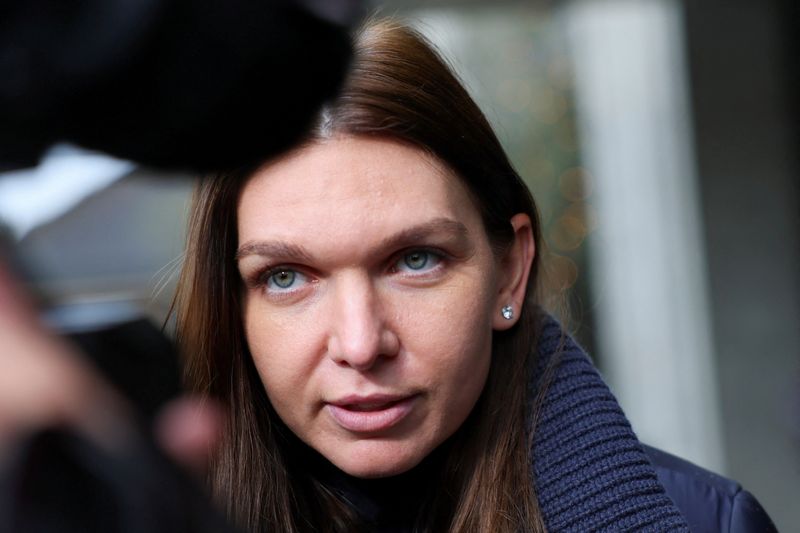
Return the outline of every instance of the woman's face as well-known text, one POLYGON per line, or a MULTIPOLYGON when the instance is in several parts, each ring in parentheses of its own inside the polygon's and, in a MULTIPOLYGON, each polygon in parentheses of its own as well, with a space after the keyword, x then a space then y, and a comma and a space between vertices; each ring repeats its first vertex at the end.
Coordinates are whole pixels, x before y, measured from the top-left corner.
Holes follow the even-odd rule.
POLYGON ((342 470, 357 477, 381 477, 401 473, 415 466, 464 422, 482 392, 490 365, 492 329, 499 326, 500 308, 505 304, 501 263, 495 260, 479 215, 463 185, 441 163, 416 148, 390 141, 355 137, 342 137, 310 145, 262 168, 245 185, 238 204, 238 266, 244 283, 243 318, 249 348, 272 405, 285 424, 301 439, 342 470))

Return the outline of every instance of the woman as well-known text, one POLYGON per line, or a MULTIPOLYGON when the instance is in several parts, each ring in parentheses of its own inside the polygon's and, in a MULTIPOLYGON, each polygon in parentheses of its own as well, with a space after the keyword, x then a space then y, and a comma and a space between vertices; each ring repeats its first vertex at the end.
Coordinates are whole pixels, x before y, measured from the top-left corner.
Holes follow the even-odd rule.
POLYGON ((302 144, 280 158, 203 183, 194 199, 186 259, 177 297, 177 335, 187 359, 187 377, 192 389, 221 400, 229 417, 223 440, 211 466, 210 483, 214 495, 235 521, 249 531, 439 531, 493 532, 606 529, 687 530, 684 518, 667 495, 620 409, 583 353, 537 305, 539 221, 532 197, 510 164, 484 116, 439 57, 419 34, 387 21, 369 23, 356 39, 354 63, 339 97, 325 108, 302 144))

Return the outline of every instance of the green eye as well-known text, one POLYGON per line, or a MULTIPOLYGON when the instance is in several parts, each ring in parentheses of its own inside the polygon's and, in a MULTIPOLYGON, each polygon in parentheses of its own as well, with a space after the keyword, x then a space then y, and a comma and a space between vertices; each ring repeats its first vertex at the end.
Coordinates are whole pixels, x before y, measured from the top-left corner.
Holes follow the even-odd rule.
POLYGON ((291 270, 280 270, 269 276, 268 285, 274 287, 281 289, 288 289, 294 284, 296 277, 296 273, 291 270))
POLYGON ((406 254, 403 259, 404 264, 409 268, 413 270, 420 270, 426 267, 428 263, 430 258, 430 253, 423 251, 417 251, 406 254))

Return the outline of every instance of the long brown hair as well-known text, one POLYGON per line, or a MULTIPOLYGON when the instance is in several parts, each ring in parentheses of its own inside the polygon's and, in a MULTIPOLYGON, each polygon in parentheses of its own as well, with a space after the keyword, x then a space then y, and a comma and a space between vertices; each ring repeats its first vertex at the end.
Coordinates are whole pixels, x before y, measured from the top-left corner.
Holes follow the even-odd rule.
MULTIPOLYGON (((359 529, 355 513, 309 473, 292 466, 285 444, 286 429, 270 405, 247 348, 242 326, 239 277, 234 258, 238 243, 236 209, 242 186, 254 169, 245 169, 203 181, 196 192, 189 224, 187 250, 175 301, 177 338, 186 359, 186 379, 191 389, 222 401, 229 417, 222 444, 211 465, 210 484, 214 495, 236 523, 250 531, 351 531, 359 529)), ((469 188, 496 254, 502 255, 515 237, 509 219, 517 213, 527 213, 533 222, 534 241, 540 241, 538 216, 532 196, 508 160, 489 123, 448 66, 420 34, 399 23, 385 20, 368 22, 355 38, 355 55, 347 79, 337 99, 326 106, 308 140, 342 134, 387 137, 418 146, 446 163, 469 188)), ((534 365, 538 318, 537 293, 538 255, 534 262, 519 322, 511 330, 494 334, 491 368, 485 388, 472 414, 451 439, 438 490, 421 511, 415 526, 421 531, 485 532, 544 531, 536 500, 529 456, 532 439, 531 421, 536 419, 528 389, 530 370, 534 365)))

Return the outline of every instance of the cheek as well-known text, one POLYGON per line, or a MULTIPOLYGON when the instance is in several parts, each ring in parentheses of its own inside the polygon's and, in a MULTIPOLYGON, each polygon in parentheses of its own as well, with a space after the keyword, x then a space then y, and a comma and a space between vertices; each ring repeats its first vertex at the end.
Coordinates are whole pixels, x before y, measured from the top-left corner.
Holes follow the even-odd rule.
POLYGON ((312 342, 315 334, 306 327, 302 333, 295 327, 290 326, 294 323, 289 320, 281 320, 280 314, 261 309, 258 303, 251 298, 247 300, 244 310, 244 330, 249 350, 260 378, 270 400, 275 408, 280 410, 282 405, 288 404, 291 399, 297 399, 311 375, 313 363, 308 354, 313 353, 312 342))
POLYGON ((448 351, 442 349, 449 345, 470 345, 476 342, 486 342, 490 340, 492 327, 491 309, 493 305, 493 284, 486 280, 469 280, 452 286, 423 295, 417 295, 404 303, 408 323, 414 324, 410 328, 416 330, 410 336, 409 341, 421 340, 435 346, 440 353, 448 351))
POLYGON ((433 385, 441 394, 441 399, 452 403, 444 407, 462 411, 462 403, 471 407, 483 389, 491 359, 493 285, 484 280, 482 282, 466 283, 417 301, 413 313, 409 313, 404 342, 418 365, 425 367, 424 375, 426 382, 433 385))

